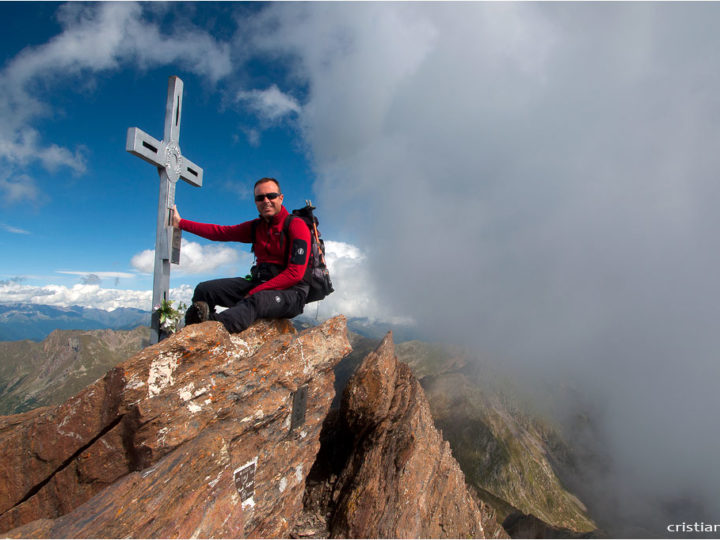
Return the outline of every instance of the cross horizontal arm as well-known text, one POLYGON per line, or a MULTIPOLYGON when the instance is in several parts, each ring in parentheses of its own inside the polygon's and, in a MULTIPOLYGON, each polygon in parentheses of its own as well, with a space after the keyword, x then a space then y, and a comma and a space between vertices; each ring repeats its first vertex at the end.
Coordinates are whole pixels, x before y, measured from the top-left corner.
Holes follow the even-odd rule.
POLYGON ((190 184, 197 187, 201 187, 203 180, 203 169, 192 162, 183 156, 182 161, 182 169, 180 173, 180 178, 190 184))
POLYGON ((162 142, 154 138, 138 128, 128 128, 126 143, 126 151, 131 153, 156 166, 161 167, 165 166, 164 162, 165 156, 162 142))

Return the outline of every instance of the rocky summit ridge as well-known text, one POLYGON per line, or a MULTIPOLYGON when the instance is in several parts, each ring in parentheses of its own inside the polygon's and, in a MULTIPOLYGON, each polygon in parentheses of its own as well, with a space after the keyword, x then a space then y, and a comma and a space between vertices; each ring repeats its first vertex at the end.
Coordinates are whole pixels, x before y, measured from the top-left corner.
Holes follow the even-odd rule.
POLYGON ((259 321, 240 335, 230 335, 215 321, 189 327, 159 344, 144 349, 60 405, 0 418, 0 533, 7 537, 89 538, 94 537, 286 537, 291 536, 416 537, 506 537, 488 508, 468 491, 464 476, 434 424, 422 389, 405 364, 397 362, 391 336, 385 338, 378 349, 366 357, 346 387, 340 410, 328 415, 335 392, 333 368, 350 352, 345 319, 341 316, 298 333, 288 321, 259 321))

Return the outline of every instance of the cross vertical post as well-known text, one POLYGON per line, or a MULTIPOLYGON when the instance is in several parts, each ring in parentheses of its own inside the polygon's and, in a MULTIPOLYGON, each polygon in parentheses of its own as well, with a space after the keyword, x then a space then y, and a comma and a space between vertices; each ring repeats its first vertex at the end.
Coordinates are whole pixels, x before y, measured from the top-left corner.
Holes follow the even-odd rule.
MULTIPOLYGON (((157 167, 160 178, 156 234, 152 306, 158 306, 164 300, 168 300, 169 290, 170 263, 179 264, 181 237, 181 231, 172 227, 171 213, 175 198, 176 180, 181 179, 197 187, 202 187, 203 170, 181 154, 178 143, 179 139, 182 108, 183 81, 175 75, 169 78, 163 141, 158 141, 138 128, 129 128, 127 133, 126 150, 157 167)), ((160 330, 159 313, 153 310, 151 322, 151 343, 157 343, 160 338, 160 330)))

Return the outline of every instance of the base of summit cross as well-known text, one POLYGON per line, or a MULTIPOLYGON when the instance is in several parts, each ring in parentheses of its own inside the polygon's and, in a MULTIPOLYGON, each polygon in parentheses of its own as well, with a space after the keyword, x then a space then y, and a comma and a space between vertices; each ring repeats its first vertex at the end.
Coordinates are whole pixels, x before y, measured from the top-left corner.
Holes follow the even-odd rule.
POLYGON ((151 328, 151 343, 157 343, 161 336, 159 314, 155 309, 164 300, 169 300, 170 263, 179 264, 181 239, 179 231, 174 231, 169 218, 175 197, 176 182, 180 179, 196 187, 202 187, 203 169, 183 156, 178 143, 179 139, 182 104, 183 81, 174 75, 169 78, 163 141, 159 141, 136 127, 127 129, 126 150, 157 167, 160 177, 160 186, 157 218, 153 288, 151 328))

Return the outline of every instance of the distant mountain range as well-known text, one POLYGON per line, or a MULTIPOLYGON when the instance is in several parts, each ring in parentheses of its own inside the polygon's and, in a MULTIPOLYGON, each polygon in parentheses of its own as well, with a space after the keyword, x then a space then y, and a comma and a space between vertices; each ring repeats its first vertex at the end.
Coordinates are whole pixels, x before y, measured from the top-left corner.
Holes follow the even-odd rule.
POLYGON ((112 311, 77 306, 63 307, 35 304, 15 303, 13 304, 0 304, 0 341, 13 341, 27 339, 35 341, 44 340, 53 330, 97 330, 102 329, 129 330, 139 326, 148 326, 150 322, 150 312, 132 308, 118 308, 112 311))
MULTIPOLYGON (((0 341, 14 341, 27 339, 35 341, 44 340, 53 330, 97 330, 101 329, 130 330, 139 326, 149 326, 151 312, 133 308, 118 308, 112 311, 78 306, 63 307, 28 303, 14 303, 12 304, 0 304, 0 341)), ((415 329, 408 325, 390 325, 385 322, 359 317, 349 317, 348 328, 353 332, 368 338, 381 339, 391 328, 396 343, 420 338, 415 329)), ((299 329, 314 326, 320 322, 306 315, 301 315, 292 320, 299 329)))

